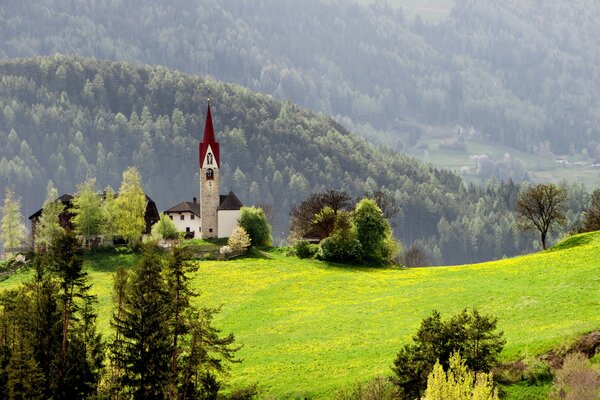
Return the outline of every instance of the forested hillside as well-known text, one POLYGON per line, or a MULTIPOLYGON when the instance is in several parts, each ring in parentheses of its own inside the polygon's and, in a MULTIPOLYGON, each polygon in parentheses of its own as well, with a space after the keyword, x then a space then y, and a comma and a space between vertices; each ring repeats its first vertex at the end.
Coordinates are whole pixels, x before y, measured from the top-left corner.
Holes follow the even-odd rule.
MULTIPOLYGON (((414 159, 375 147, 354 135, 328 117, 234 86, 157 67, 141 66, 58 56, 54 57, 4 61, 0 66, 0 186, 13 185, 22 198, 26 215, 42 205, 49 179, 63 192, 72 192, 88 173, 97 175, 99 185, 117 187, 123 170, 130 165, 136 165, 141 172, 147 192, 163 210, 180 201, 191 200, 198 192, 198 142, 201 138, 207 97, 212 99, 214 123, 222 150, 222 192, 233 189, 245 204, 272 204, 276 211, 275 236, 283 239, 287 234, 290 206, 306 198, 309 193, 332 188, 346 190, 355 197, 380 188, 391 192, 403 210, 394 221, 396 236, 408 246, 418 240, 437 262, 456 263, 502 257, 531 249, 533 236, 523 236, 516 231, 512 213, 519 188, 517 184, 492 181, 486 186, 465 186, 457 175, 433 168, 414 159)), ((587 204, 587 195, 581 186, 573 186, 570 221, 575 222, 587 204)))
POLYGON ((429 127, 453 127, 460 124, 478 139, 513 146, 532 152, 581 153, 600 159, 600 106, 597 93, 600 89, 599 3, 586 1, 563 2, 470 0, 457 2, 448 17, 436 23, 405 17, 402 9, 377 2, 366 6, 347 1, 303 0, 183 0, 176 3, 162 0, 88 2, 59 0, 25 1, 0 4, 0 57, 66 54, 163 65, 191 73, 208 74, 220 80, 229 81, 333 115, 339 115, 350 124, 361 127, 360 133, 401 149, 413 145, 420 136, 429 134, 429 127))

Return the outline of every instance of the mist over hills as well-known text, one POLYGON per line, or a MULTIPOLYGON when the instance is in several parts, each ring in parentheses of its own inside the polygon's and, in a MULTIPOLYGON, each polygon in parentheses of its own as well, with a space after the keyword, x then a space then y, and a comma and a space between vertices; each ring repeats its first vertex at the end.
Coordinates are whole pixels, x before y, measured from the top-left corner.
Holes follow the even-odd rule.
POLYGON ((140 1, 75 2, 58 0, 26 1, 0 6, 1 57, 12 57, 62 53, 133 62, 160 64, 187 72, 205 74, 300 104, 356 124, 363 135, 400 149, 410 147, 432 127, 464 126, 481 140, 514 147, 531 152, 551 150, 557 153, 582 152, 593 158, 600 158, 600 103, 596 94, 600 88, 600 47, 598 43, 600 6, 597 2, 486 1, 478 0, 456 2, 447 17, 435 22, 425 22, 421 17, 407 18, 401 8, 378 2, 366 6, 346 1, 304 0, 184 0, 174 3, 162 0, 140 1))

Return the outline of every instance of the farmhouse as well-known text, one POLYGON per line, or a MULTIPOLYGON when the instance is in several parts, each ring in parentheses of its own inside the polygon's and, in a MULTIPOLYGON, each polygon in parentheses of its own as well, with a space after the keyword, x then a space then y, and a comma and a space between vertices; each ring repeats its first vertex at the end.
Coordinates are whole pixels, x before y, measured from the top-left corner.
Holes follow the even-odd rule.
MULTIPOLYGON (((62 227, 67 230, 73 230, 74 227, 72 221, 74 215, 72 211, 73 207, 73 200, 74 196, 70 194, 64 194, 55 201, 62 203, 64 206, 64 210, 59 217, 59 222, 62 227)), ((144 217, 145 223, 144 234, 149 234, 151 230, 152 225, 156 223, 160 218, 159 212, 155 203, 151 198, 146 195, 146 205, 144 217)), ((28 217, 29 221, 30 219, 32 237, 35 238, 35 232, 36 226, 42 214, 43 209, 41 209, 28 217)), ((97 195, 104 197, 104 194, 97 195)))
POLYGON ((231 191, 226 195, 220 195, 220 153, 219 144, 215 138, 210 106, 210 101, 208 105, 203 141, 199 143, 200 185, 200 202, 195 198, 190 202, 182 202, 168 209, 164 212, 174 221, 177 228, 180 232, 185 232, 187 237, 194 237, 198 235, 201 239, 214 238, 224 238, 229 236, 237 224, 240 214, 240 210, 243 205, 236 195, 231 191))

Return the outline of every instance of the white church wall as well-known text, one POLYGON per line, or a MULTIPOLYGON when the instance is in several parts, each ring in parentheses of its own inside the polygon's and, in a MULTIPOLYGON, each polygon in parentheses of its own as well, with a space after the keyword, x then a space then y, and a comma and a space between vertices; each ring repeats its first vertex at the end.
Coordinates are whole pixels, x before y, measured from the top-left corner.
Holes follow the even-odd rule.
POLYGON ((183 212, 179 213, 167 213, 172 219, 176 227, 179 232, 186 232, 189 227, 190 231, 195 233, 195 238, 200 238, 200 233, 201 221, 199 217, 194 214, 190 212, 183 212), (191 219, 193 215, 194 219, 191 219), (183 219, 180 218, 183 216, 183 219))
POLYGON ((240 216, 240 210, 218 210, 218 238, 224 238, 229 237, 234 228, 238 225, 238 221, 240 216))

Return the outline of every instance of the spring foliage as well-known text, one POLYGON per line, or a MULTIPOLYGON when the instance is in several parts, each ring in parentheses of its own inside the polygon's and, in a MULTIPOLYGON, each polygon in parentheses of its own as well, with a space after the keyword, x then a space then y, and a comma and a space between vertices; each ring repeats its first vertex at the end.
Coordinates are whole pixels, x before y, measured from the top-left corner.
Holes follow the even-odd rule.
POLYGON ((26 228, 22 221, 21 206, 20 200, 15 197, 14 190, 9 187, 5 189, 4 203, 0 207, 0 245, 8 249, 20 247, 26 238, 26 228))

